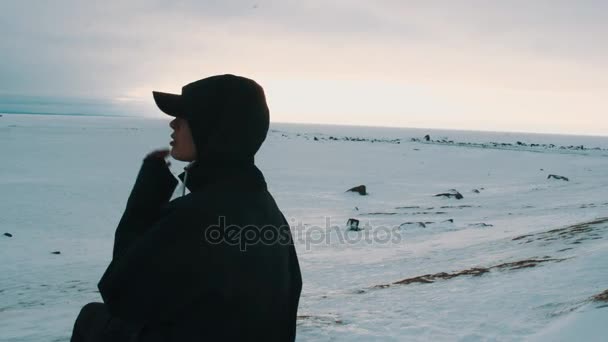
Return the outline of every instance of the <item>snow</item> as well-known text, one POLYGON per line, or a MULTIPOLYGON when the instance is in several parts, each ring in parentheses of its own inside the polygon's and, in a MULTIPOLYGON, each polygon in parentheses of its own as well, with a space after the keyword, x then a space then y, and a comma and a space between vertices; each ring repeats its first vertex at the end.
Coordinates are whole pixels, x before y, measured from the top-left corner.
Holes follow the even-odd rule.
POLYGON ((600 342, 605 341, 608 334, 608 328, 606 328, 606 315, 608 315, 608 306, 598 307, 591 305, 572 313, 560 319, 549 327, 538 334, 531 337, 529 341, 552 341, 556 342, 575 341, 600 342))
MULTIPOLYGON (((608 223, 597 219, 608 217, 608 137, 570 136, 287 124, 272 124, 267 141, 255 158, 275 199, 292 225, 301 264, 304 286, 299 308, 298 341, 351 340, 499 340, 598 340, 607 335, 608 308, 589 299, 608 288, 608 223), (374 287, 428 274, 460 272, 474 267, 492 268, 480 276, 464 275, 428 283, 374 287), (505 263, 544 258, 562 260, 541 262, 534 267, 512 269, 491 267, 505 263), (585 150, 546 149, 515 145, 519 142, 565 146, 585 145, 585 150), (360 219, 361 232, 346 232, 348 218, 360 219), (368 197, 344 191, 359 184, 367 185, 368 197), (461 200, 433 195, 456 189, 465 197, 461 200), (490 141, 514 144, 507 149, 491 147, 490 141), (546 179, 550 173, 568 177, 570 181, 546 179), (413 142, 429 134, 435 142, 413 142), (439 143, 440 139, 453 140, 454 144, 439 143), (581 226, 570 226, 593 221, 598 222, 581 226), (476 143, 468 147, 455 143, 476 143), (366 141, 350 141, 354 136, 366 141)), ((4 341, 67 341, 79 309, 88 302, 101 300, 95 286, 110 259, 114 232, 144 154, 169 143, 168 119, 26 115, 3 115, 0 119, 0 209, 0 234, 11 233, 14 237, 0 236, 0 339, 4 341)), ((186 163, 173 162, 172 171, 177 175, 186 163)))

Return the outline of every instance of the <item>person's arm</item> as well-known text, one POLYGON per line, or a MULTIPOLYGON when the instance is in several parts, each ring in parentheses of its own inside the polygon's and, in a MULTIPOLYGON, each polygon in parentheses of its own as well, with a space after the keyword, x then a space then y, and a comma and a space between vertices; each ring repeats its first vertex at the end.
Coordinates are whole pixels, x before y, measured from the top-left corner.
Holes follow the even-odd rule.
POLYGON ((136 324, 142 324, 168 321, 190 305, 203 293, 220 288, 219 270, 225 261, 216 246, 205 243, 204 228, 211 224, 209 220, 202 219, 198 210, 179 207, 173 203, 169 205, 168 214, 157 222, 142 236, 132 243, 120 258, 112 261, 98 284, 101 296, 112 315, 136 324))
POLYGON ((151 153, 144 159, 133 188, 130 195, 124 212, 116 230, 113 253, 113 259, 117 258, 140 236, 145 233, 148 228, 161 217, 161 213, 163 208, 168 202, 178 182, 169 169, 162 155, 151 153))

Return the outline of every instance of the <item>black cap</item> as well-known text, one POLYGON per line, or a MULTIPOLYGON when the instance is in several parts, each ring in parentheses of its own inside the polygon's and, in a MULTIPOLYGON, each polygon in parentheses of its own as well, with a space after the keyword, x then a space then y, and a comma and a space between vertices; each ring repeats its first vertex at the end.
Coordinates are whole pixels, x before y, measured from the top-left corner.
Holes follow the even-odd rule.
POLYGON ((225 74, 205 78, 191 83, 183 87, 181 95, 154 91, 153 95, 158 108, 165 113, 171 116, 185 118, 189 123, 195 144, 199 153, 199 159, 213 158, 234 159, 252 158, 265 139, 269 126, 269 112, 263 88, 253 80, 240 76, 225 74))
POLYGON ((159 109, 166 114, 176 117, 182 117, 184 112, 182 104, 182 95, 153 91, 153 96, 156 103, 159 109))

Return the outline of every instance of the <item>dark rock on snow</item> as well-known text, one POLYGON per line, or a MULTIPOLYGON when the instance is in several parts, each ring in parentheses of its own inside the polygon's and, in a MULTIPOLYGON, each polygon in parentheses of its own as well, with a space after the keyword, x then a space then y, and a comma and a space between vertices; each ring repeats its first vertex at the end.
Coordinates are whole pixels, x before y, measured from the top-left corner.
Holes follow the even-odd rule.
POLYGON ((451 189, 448 193, 441 193, 434 196, 436 197, 440 197, 455 198, 459 200, 464 198, 462 194, 456 190, 455 189, 451 189))
POLYGON ((361 230, 359 227, 359 220, 351 218, 349 218, 346 224, 349 231, 357 231, 361 230))
POLYGON ((493 227, 493 225, 492 224, 480 223, 477 223, 473 224, 469 224, 469 226, 482 227, 493 227))
POLYGON ((441 211, 432 212, 428 211, 425 211, 421 212, 414 212, 410 214, 413 215, 440 215, 447 214, 447 212, 441 211))
POLYGON ((426 228, 426 224, 430 224, 434 222, 406 222, 401 224, 400 223, 400 227, 404 226, 413 225, 418 225, 419 227, 426 228))
POLYGON ((367 195, 366 188, 366 186, 364 185, 361 185, 354 187, 346 191, 349 192, 357 192, 361 195, 367 195))
POLYGON ((55 254, 57 255, 62 253, 59 251, 54 251, 50 253, 55 254))
POLYGON ((552 179, 568 181, 570 180, 566 177, 558 175, 553 174, 549 174, 551 175, 548 175, 547 179, 552 179))
POLYGON ((14 236, 12 234, 7 232, 8 233, 4 233, 4 236, 10 237, 14 236))
POLYGON ((399 213, 393 212, 372 212, 363 214, 361 215, 396 215, 399 213))

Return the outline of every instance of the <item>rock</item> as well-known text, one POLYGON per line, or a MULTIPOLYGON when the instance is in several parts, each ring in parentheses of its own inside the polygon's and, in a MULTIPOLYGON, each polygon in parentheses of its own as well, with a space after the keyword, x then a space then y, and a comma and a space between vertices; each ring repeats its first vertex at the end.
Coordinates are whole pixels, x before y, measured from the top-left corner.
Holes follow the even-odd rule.
POLYGON ((558 175, 553 174, 549 174, 551 175, 548 175, 547 179, 552 179, 568 181, 570 180, 566 177, 558 175))
POLYGON ((472 192, 475 193, 479 194, 480 192, 481 191, 477 189, 473 189, 472 192))
POLYGON ((492 224, 480 223, 477 223, 473 224, 469 224, 469 226, 482 227, 493 227, 493 225, 492 224))
POLYGON ((318 141, 319 140, 315 135, 314 140, 314 141, 318 141))
POLYGON ((369 212, 361 215, 396 215, 399 213, 393 212, 369 212))
POLYGON ((359 227, 359 220, 351 218, 349 218, 346 224, 349 231, 357 231, 361 230, 359 227))
POLYGON ((419 212, 414 212, 410 214, 413 215, 440 215, 447 214, 447 212, 441 211, 432 212, 428 211, 423 211, 419 212))
POLYGON ((430 135, 426 134, 428 135, 425 135, 423 139, 428 142, 431 140, 430 137, 430 135))
POLYGON ((447 220, 441 222, 443 223, 447 223, 445 222, 454 223, 454 219, 449 219, 447 220))
POLYGON ((358 212, 359 208, 355 206, 355 210, 357 210, 358 212))
MULTIPOLYGON (((439 208, 444 209, 458 209, 471 208, 474 206, 468 205, 460 205, 456 206, 442 206, 439 208)), ((431 207, 430 209, 432 209, 431 207)))
POLYGON ((441 193, 434 196, 436 197, 440 197, 455 198, 459 200, 464 198, 462 194, 456 190, 455 189, 451 189, 450 192, 446 193, 441 193))
POLYGON ((4 236, 10 237, 14 236, 10 233, 6 232, 5 234, 4 232, 4 236))
POLYGON ((62 253, 59 251, 54 251, 50 253, 57 255, 62 253))
POLYGON ((418 225, 419 227, 426 228, 426 223, 431 224, 432 222, 405 222, 401 224, 400 223, 400 227, 410 225, 418 225))
POLYGON ((361 196, 367 195, 366 188, 366 186, 364 185, 361 185, 354 187, 346 191, 347 192, 358 192, 361 196))

